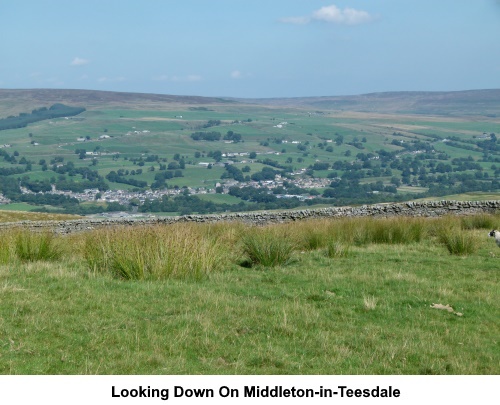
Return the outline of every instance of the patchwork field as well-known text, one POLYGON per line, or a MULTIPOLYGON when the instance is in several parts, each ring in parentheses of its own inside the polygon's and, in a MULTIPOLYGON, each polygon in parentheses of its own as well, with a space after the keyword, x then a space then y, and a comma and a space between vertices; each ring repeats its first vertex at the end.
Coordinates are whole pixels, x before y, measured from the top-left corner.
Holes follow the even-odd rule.
MULTIPOLYGON (((332 190, 336 185, 312 183, 288 193, 286 184, 277 194, 295 194, 300 191, 304 196, 329 198, 328 202, 311 200, 311 204, 342 204, 438 197, 467 192, 483 192, 498 197, 500 169, 500 149, 496 138, 500 125, 500 118, 490 112, 491 94, 484 104, 483 114, 473 107, 468 115, 457 106, 472 96, 458 93, 426 114, 408 107, 411 99, 415 106, 422 104, 422 95, 406 94, 405 109, 394 111, 395 98, 381 97, 378 104, 364 104, 358 100, 348 110, 326 103, 311 109, 314 100, 232 100, 98 92, 62 91, 15 91, 1 90, 0 118, 12 114, 28 113, 33 109, 50 106, 52 102, 64 102, 71 106, 84 107, 86 111, 76 116, 39 121, 23 128, 0 130, 0 145, 5 153, 0 165, 5 182, 19 179, 21 185, 37 191, 39 183, 54 184, 63 189, 67 183, 88 183, 90 187, 97 187, 97 183, 87 182, 90 169, 112 190, 149 190, 156 187, 187 189, 193 195, 203 192, 215 193, 216 185, 233 179, 223 164, 231 165, 245 176, 245 186, 264 169, 273 169, 292 185, 299 179, 345 179, 348 185, 332 190), (218 132, 220 137, 216 141, 194 140, 192 134, 218 132), (163 183, 157 183, 158 175, 170 170, 176 175, 163 183), (121 180, 107 178, 111 172, 120 172, 121 180), (238 140, 224 139, 228 134, 240 136, 238 140)), ((225 204, 227 196, 213 194, 209 199, 216 204, 225 204)), ((234 204, 246 202, 241 197, 235 196, 234 204)), ((260 209, 277 208, 260 204, 260 209)), ((122 210, 131 208, 124 204, 122 210)))

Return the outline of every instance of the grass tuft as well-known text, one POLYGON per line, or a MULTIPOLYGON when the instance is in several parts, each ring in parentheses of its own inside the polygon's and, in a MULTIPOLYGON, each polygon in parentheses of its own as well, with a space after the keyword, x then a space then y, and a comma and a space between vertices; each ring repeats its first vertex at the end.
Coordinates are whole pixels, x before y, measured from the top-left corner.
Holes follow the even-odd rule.
POLYGON ((371 296, 366 296, 363 301, 365 310, 373 310, 376 308, 377 304, 377 300, 375 297, 371 296))
POLYGON ((330 240, 327 245, 326 254, 329 258, 344 258, 349 256, 351 251, 350 250, 350 245, 345 243, 334 240, 330 240))
POLYGON ((172 278, 187 279, 199 279, 215 271, 220 270, 224 259, 224 249, 219 246, 217 237, 204 235, 200 227, 193 224, 177 224, 169 226, 143 227, 135 229, 131 232, 126 232, 121 228, 100 230, 87 235, 84 247, 84 256, 90 270, 95 273, 109 273, 116 277, 128 280, 138 280, 149 279, 156 280, 172 278))
POLYGON ((479 242, 477 238, 473 233, 465 231, 446 230, 440 234, 440 240, 446 247, 450 254, 456 255, 463 256, 469 255, 474 253, 478 250, 479 246, 479 242))
POLYGON ((461 228, 465 230, 482 229, 492 229, 496 228, 499 222, 498 220, 498 216, 493 215, 489 214, 476 214, 478 215, 467 216, 461 218, 461 228))
POLYGON ((17 232, 14 243, 16 256, 23 262, 50 261, 58 260, 62 255, 62 250, 60 246, 57 242, 53 234, 48 232, 40 233, 36 233, 25 230, 17 232))
POLYGON ((291 260, 294 249, 294 245, 286 235, 281 232, 279 228, 275 227, 268 227, 264 228, 255 228, 249 229, 247 233, 242 237, 243 251, 248 257, 251 263, 269 267, 284 265, 288 264, 291 260))

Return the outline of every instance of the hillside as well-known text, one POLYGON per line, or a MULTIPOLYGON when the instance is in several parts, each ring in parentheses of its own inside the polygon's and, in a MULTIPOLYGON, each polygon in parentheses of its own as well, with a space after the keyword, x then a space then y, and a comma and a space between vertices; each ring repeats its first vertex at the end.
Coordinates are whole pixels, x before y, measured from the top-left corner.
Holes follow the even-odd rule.
POLYGON ((9 115, 27 111, 44 105, 57 103, 70 104, 76 106, 88 108, 97 107, 102 107, 150 109, 167 108, 170 106, 183 105, 218 104, 227 104, 232 102, 226 99, 218 98, 191 96, 181 96, 157 94, 119 92, 107 91, 60 89, 0 89, 0 117, 4 117, 9 115))
POLYGON ((166 109, 179 105, 210 105, 219 104, 226 105, 237 104, 250 105, 255 104, 265 106, 365 112, 408 114, 448 115, 456 116, 483 115, 497 116, 500 110, 500 89, 473 90, 446 92, 386 92, 347 96, 302 97, 288 98, 265 98, 261 99, 189 96, 85 90, 47 89, 0 89, 0 115, 4 116, 51 103, 62 103, 85 107, 115 107, 145 109, 166 109))
POLYGON ((368 112, 387 113, 422 114, 435 115, 451 115, 455 116, 468 115, 491 115, 496 116, 500 110, 500 88, 491 90, 480 90, 445 92, 393 92, 375 93, 351 96, 322 97, 283 98, 261 99, 240 99, 241 102, 248 102, 265 105, 296 107, 334 110, 368 112))

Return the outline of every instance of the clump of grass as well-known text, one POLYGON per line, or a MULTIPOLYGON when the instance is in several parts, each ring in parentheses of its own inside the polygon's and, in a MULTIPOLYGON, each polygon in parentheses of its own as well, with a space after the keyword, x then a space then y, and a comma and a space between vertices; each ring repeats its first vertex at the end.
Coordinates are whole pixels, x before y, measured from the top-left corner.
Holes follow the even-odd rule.
POLYGON ((40 233, 31 232, 27 230, 18 231, 14 241, 15 254, 21 261, 25 262, 48 261, 54 261, 59 259, 62 255, 62 251, 61 247, 57 242, 53 234, 48 232, 40 233))
POLYGON ((377 304, 377 299, 373 296, 365 296, 363 300, 365 310, 373 310, 376 308, 377 304))
POLYGON ((344 243, 333 239, 328 242, 326 251, 326 255, 330 258, 344 258, 349 256, 351 251, 350 250, 350 245, 346 243, 344 243))
POLYGON ((264 228, 252 228, 242 237, 243 251, 252 264, 258 264, 267 267, 271 267, 288 264, 291 260, 294 249, 294 244, 286 234, 279 232, 279 228, 275 227, 268 227, 264 228))
POLYGON ((439 236, 439 240, 446 247, 450 254, 464 256, 472 254, 477 251, 479 246, 479 242, 477 238, 473 233, 464 231, 457 231, 452 229, 448 229, 441 232, 439 236))
POLYGON ((320 248, 324 246, 325 242, 325 238, 323 234, 319 231, 311 230, 303 235, 303 240, 305 249, 308 250, 315 250, 320 248))
POLYGON ((466 216, 461 218, 461 228, 466 230, 479 229, 494 229, 498 223, 497 219, 494 215, 486 214, 476 214, 478 215, 466 216))
POLYGON ((421 219, 415 218, 391 218, 382 220, 376 219, 366 220, 364 230, 367 239, 370 243, 389 244, 408 244, 422 241, 425 231, 425 225, 421 219))
POLYGON ((0 248, 0 264, 9 264, 13 257, 13 248, 12 250, 14 236, 12 231, 2 231, 0 235, 0 241, 1 239, 0 248))
POLYGON ((199 279, 214 271, 221 269, 225 256, 224 244, 219 243, 219 238, 206 236, 197 224, 175 224, 169 226, 139 227, 127 232, 120 228, 99 230, 92 232, 87 235, 83 249, 85 259, 90 270, 97 273, 109 273, 115 277, 130 280, 156 280, 172 278, 189 279, 199 279))
POLYGON ((455 232, 457 233, 461 231, 460 221, 460 217, 448 216, 444 216, 442 217, 436 218, 429 221, 428 229, 429 235, 441 239, 442 235, 449 232, 455 232))

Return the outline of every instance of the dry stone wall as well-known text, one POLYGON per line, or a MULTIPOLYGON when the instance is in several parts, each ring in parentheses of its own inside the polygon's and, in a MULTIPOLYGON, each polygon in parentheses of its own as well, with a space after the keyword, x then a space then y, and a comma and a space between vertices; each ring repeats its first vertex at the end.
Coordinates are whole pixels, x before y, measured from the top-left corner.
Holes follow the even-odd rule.
POLYGON ((482 213, 497 213, 500 209, 500 200, 492 201, 468 202, 447 201, 429 202, 410 202, 394 204, 367 205, 352 207, 330 207, 318 209, 310 209, 283 211, 278 212, 274 211, 236 213, 205 215, 191 215, 171 217, 136 219, 125 218, 109 219, 84 218, 75 220, 61 221, 25 221, 13 223, 0 223, 0 229, 16 227, 26 228, 35 231, 51 230, 63 234, 85 231, 110 226, 134 226, 160 224, 170 224, 180 222, 187 222, 210 223, 225 221, 236 221, 254 225, 262 225, 274 223, 280 223, 308 219, 344 217, 391 217, 398 216, 421 217, 436 217, 446 215, 470 215, 482 213))

